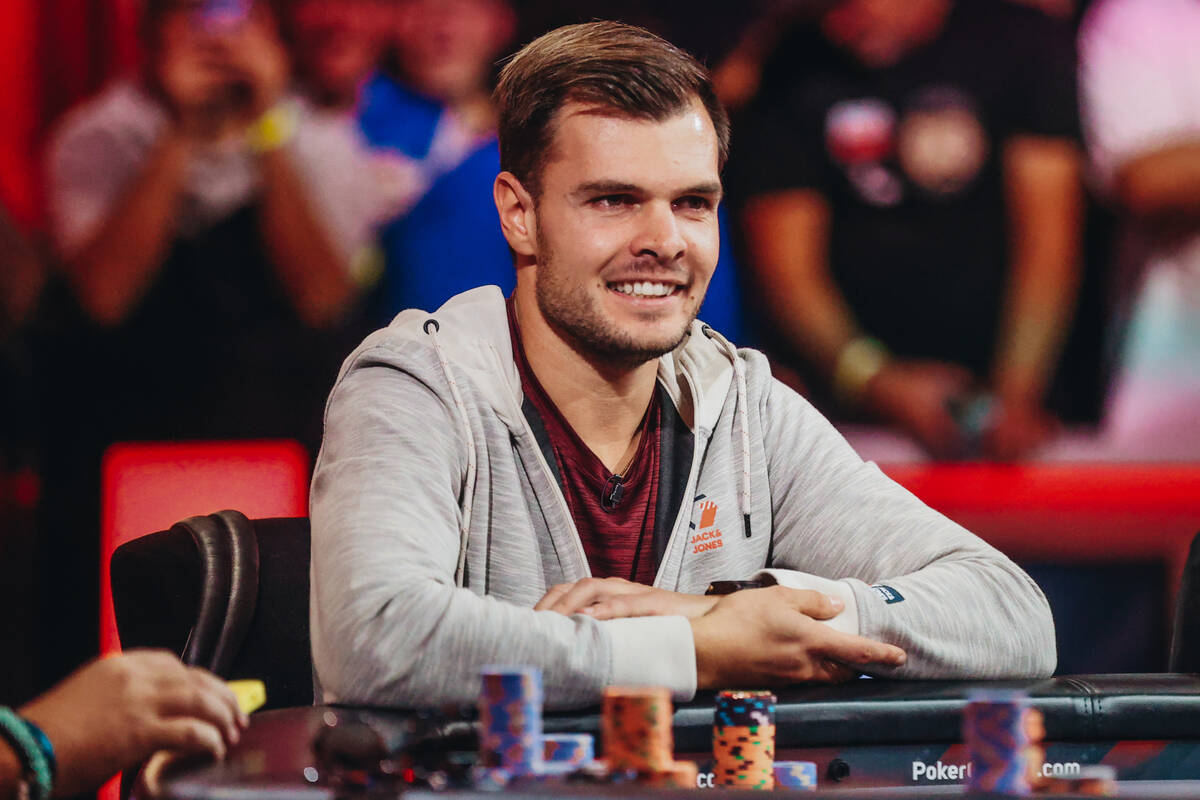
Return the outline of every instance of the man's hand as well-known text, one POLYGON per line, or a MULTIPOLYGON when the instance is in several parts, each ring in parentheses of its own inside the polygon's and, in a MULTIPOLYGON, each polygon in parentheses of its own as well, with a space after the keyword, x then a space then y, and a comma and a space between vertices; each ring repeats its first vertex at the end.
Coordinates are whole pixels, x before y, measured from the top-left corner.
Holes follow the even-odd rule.
POLYGON ((898 667, 905 663, 906 655, 900 648, 838 631, 818 622, 836 616, 845 607, 840 600, 814 591, 775 586, 737 592, 720 599, 709 612, 691 622, 695 644, 698 688, 714 688, 732 685, 774 685, 801 682, 839 682, 852 679, 869 666, 898 667))
POLYGON ((982 441, 984 456, 1001 461, 1013 461, 1024 457, 1044 443, 1057 432, 1059 425, 1058 421, 1037 404, 1000 401, 994 422, 984 433, 982 441))
POLYGON ((566 615, 581 613, 602 620, 626 617, 668 615, 680 615, 692 618, 699 617, 711 609, 719 598, 679 593, 652 587, 618 578, 586 578, 576 582, 554 585, 535 606, 534 610, 550 610, 566 615))
POLYGON ((888 362, 867 384, 864 400, 867 407, 884 419, 897 425, 912 436, 935 457, 959 457, 966 450, 966 440, 948 410, 949 402, 968 393, 972 382, 972 375, 963 367, 945 362, 896 359, 888 362))
POLYGON ((90 663, 19 711, 44 731, 54 747, 58 763, 56 794, 73 795, 94 788, 119 770, 132 766, 163 749, 224 757, 228 746, 236 743, 248 720, 238 707, 235 696, 222 681, 202 669, 184 666, 171 652, 142 650, 90 663))

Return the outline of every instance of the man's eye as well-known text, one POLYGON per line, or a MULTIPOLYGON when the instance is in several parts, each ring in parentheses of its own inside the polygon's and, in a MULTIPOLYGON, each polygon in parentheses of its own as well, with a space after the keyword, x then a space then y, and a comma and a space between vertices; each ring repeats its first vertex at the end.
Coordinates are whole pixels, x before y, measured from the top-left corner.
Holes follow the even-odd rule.
POLYGON ((614 208, 623 207, 634 203, 634 199, 629 195, 608 195, 595 198, 592 200, 592 204, 600 208, 614 208))
POLYGON ((712 208, 712 203, 708 198, 701 196, 687 196, 676 201, 677 207, 689 210, 705 211, 712 208))

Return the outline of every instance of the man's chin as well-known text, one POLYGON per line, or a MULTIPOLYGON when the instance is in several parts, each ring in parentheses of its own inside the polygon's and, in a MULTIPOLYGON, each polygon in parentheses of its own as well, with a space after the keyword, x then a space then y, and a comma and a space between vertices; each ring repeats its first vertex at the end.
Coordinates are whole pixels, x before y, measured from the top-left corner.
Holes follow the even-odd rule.
POLYGON ((609 361, 630 367, 636 367, 659 358, 675 350, 686 338, 687 326, 671 334, 643 335, 635 335, 631 332, 595 338, 585 343, 585 347, 595 355, 609 361))

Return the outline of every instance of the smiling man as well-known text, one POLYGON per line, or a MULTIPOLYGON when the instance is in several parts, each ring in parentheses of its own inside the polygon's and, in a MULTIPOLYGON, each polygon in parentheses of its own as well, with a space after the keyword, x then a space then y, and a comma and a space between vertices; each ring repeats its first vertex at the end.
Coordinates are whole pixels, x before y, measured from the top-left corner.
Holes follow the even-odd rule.
POLYGON ((1003 555, 924 505, 858 457, 805 400, 772 379, 762 354, 737 348, 696 319, 718 257, 717 210, 730 129, 703 67, 683 52, 639 28, 600 22, 560 28, 530 43, 505 66, 498 88, 502 169, 493 190, 503 232, 514 254, 518 286, 507 302, 493 286, 466 292, 434 312, 407 310, 348 357, 328 404, 325 441, 313 482, 312 636, 318 684, 324 701, 419 705, 469 701, 478 693, 480 667, 497 662, 541 667, 550 706, 594 703, 607 684, 664 685, 686 699, 699 688, 844 680, 862 673, 913 677, 1049 675, 1055 662, 1053 625, 1045 599, 1034 583, 1003 555), (723 597, 702 594, 712 581, 742 581, 746 589, 723 597))

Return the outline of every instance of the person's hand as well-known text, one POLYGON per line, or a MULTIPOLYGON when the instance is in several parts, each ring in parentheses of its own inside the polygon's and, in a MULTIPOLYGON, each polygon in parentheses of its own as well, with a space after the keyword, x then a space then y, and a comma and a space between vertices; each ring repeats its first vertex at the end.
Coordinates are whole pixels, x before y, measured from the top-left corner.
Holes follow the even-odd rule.
POLYGON ((1057 432, 1059 425, 1056 419, 1037 404, 1029 402, 999 401, 997 405, 992 423, 984 433, 982 439, 983 454, 989 458, 1001 461, 1014 461, 1022 458, 1044 443, 1057 432))
POLYGON ((706 613, 720 598, 680 593, 656 588, 614 577, 610 578, 586 578, 575 582, 554 585, 535 606, 534 610, 551 610, 568 616, 577 613, 586 614, 600 620, 640 616, 680 615, 692 618, 706 613))
POLYGON ((269 13, 257 7, 247 20, 229 35, 226 43, 231 66, 249 91, 248 117, 247 122, 252 122, 279 102, 286 92, 291 75, 291 67, 285 47, 277 32, 274 21, 269 13))
POLYGON ((901 648, 837 631, 819 621, 832 618, 844 609, 842 601, 814 591, 775 586, 737 592, 723 597, 704 615, 691 621, 695 645, 698 688, 715 688, 733 685, 776 685, 800 682, 841 682, 855 677, 868 667, 899 667, 905 663, 906 655, 901 648))
POLYGON ((973 379, 970 372, 961 366, 943 362, 895 359, 887 363, 867 384, 864 396, 866 406, 883 419, 896 425, 911 435, 932 455, 939 458, 951 458, 963 455, 967 445, 966 439, 948 410, 951 401, 968 393, 973 379))
POLYGON ((56 795, 75 795, 95 787, 120 770, 139 763, 160 749, 207 754, 219 759, 238 739, 248 720, 238 707, 236 698, 224 683, 207 671, 183 665, 176 656, 166 651, 137 650, 86 665, 20 711, 21 715, 38 725, 52 742, 58 764, 56 795))

